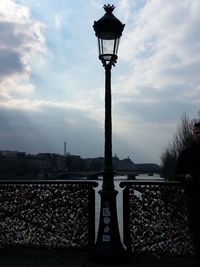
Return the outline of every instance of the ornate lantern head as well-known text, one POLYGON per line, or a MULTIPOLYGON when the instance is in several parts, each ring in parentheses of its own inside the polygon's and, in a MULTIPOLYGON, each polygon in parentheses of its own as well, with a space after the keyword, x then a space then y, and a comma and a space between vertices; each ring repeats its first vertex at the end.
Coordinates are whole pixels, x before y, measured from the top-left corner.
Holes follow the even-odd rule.
POLYGON ((102 18, 101 18, 97 21, 95 21, 93 27, 96 35, 98 39, 99 57, 103 64, 104 65, 110 64, 113 65, 116 63, 118 57, 117 56, 120 38, 122 34, 125 24, 122 24, 112 13, 115 7, 116 6, 112 5, 107 4, 109 5, 104 5, 104 9, 106 12, 102 18))

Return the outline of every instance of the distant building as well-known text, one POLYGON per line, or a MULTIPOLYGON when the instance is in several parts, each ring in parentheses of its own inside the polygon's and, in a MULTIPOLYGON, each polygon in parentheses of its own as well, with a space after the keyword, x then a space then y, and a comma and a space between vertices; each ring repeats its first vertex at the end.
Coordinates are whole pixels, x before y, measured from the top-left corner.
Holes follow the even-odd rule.
POLYGON ((64 156, 68 155, 67 154, 66 145, 66 140, 64 143, 64 156))
POLYGON ((95 158, 89 158, 85 159, 86 165, 87 172, 88 171, 95 171, 99 172, 103 170, 104 162, 104 158, 102 157, 99 157, 95 158))
MULTIPOLYGON (((113 167, 114 170, 119 171, 121 170, 126 171, 133 171, 136 169, 136 165, 133 163, 129 157, 125 159, 121 160, 115 155, 112 159, 113 167)), ((95 158, 88 158, 84 161, 86 161, 87 169, 89 171, 102 171, 104 167, 104 158, 102 157, 99 157, 95 158)))
POLYGON ((87 170, 85 160, 80 157, 81 156, 67 154, 66 158, 66 162, 68 170, 69 171, 85 171, 87 170))
POLYGON ((42 174, 44 177, 48 178, 53 176, 56 177, 56 174, 59 172, 67 171, 67 166, 66 157, 58 154, 50 153, 40 153, 36 155, 30 154, 26 154, 25 152, 9 151, 0 151, 0 178, 3 179, 31 179, 35 179, 42 174))
POLYGON ((113 157, 113 166, 114 170, 121 171, 134 171, 136 168, 136 164, 132 162, 132 160, 128 157, 122 160, 120 160, 115 154, 115 157, 113 157))
MULTIPOLYGON (((101 172, 104 167, 104 157, 89 158, 83 159, 77 155, 71 155, 70 153, 66 153, 66 155, 61 155, 53 153, 40 153, 36 155, 30 154, 26 154, 25 152, 11 151, 0 151, 0 179, 37 179, 41 178, 54 179, 59 175, 68 172, 101 172)), ((137 164, 132 161, 129 157, 121 160, 115 155, 112 160, 113 162, 113 169, 117 171, 121 171, 155 173, 160 173, 160 167, 156 164, 152 163, 144 164, 137 164)))
POLYGON ((160 166, 157 164, 151 163, 147 163, 145 164, 136 164, 136 167, 138 171, 141 171, 149 173, 159 173, 160 171, 160 166))

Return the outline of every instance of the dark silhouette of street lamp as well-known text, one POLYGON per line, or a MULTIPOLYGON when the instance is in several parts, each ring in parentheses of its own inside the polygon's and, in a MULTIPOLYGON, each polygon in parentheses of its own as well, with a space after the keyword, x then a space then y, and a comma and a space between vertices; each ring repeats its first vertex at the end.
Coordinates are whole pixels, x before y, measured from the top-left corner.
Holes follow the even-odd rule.
POLYGON ((118 259, 122 257, 124 253, 124 249, 120 239, 116 206, 116 197, 118 192, 114 188, 114 173, 112 163, 112 124, 111 101, 111 68, 117 63, 117 54, 119 45, 119 41, 125 25, 120 22, 112 13, 114 9, 114 5, 103 5, 106 12, 104 16, 97 21, 95 21, 93 26, 95 33, 98 39, 99 57, 105 69, 105 137, 104 158, 103 181, 102 190, 99 191, 101 198, 100 220, 96 244, 94 252, 97 257, 101 257, 101 259, 118 259))

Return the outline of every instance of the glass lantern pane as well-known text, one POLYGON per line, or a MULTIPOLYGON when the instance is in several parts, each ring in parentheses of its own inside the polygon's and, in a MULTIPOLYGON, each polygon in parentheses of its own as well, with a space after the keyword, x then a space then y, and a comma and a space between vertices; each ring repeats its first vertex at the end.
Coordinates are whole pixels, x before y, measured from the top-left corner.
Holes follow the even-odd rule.
POLYGON ((98 38, 99 57, 99 58, 107 62, 113 60, 115 60, 117 57, 118 48, 119 44, 119 38, 109 39, 98 38))
POLYGON ((114 46, 115 40, 101 40, 103 41, 102 46, 102 50, 103 54, 110 54, 112 55, 114 51, 114 46))
POLYGON ((120 38, 118 38, 115 40, 114 53, 116 56, 118 52, 120 38))
POLYGON ((99 55, 101 55, 102 51, 101 50, 102 44, 101 43, 101 39, 98 38, 98 45, 99 55))

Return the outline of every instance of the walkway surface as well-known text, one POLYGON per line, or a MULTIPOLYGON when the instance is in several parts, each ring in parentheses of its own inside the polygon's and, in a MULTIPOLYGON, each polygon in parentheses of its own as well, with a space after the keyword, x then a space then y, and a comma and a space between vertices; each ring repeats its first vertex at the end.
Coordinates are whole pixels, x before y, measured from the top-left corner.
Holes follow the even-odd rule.
POLYGON ((0 249, 0 267, 104 267, 108 266, 117 267, 200 267, 200 263, 197 262, 194 258, 190 257, 164 257, 142 256, 133 256, 129 259, 127 263, 111 264, 107 264, 97 263, 91 260, 89 256, 88 252, 78 251, 52 250, 44 249, 30 249, 0 249))

